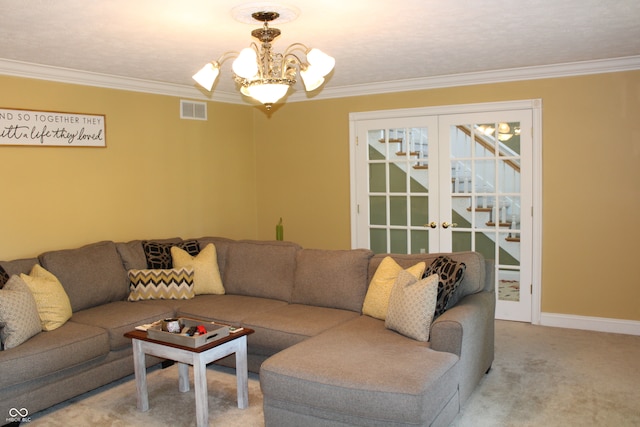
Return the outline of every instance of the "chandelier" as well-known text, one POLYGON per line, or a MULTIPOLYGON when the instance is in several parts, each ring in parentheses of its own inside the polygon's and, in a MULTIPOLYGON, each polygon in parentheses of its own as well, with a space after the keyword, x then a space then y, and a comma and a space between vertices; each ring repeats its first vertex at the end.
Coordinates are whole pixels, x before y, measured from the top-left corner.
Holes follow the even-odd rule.
POLYGON ((313 91, 323 84, 324 78, 333 68, 335 64, 335 59, 316 48, 311 49, 300 43, 295 43, 289 46, 282 54, 273 52, 271 42, 282 33, 279 29, 269 27, 268 23, 276 19, 280 16, 278 12, 256 12, 251 15, 254 19, 263 23, 263 27, 252 31, 251 35, 261 42, 259 47, 254 41, 250 47, 246 48, 239 52, 226 52, 217 60, 207 64, 193 76, 194 80, 207 91, 211 91, 220 71, 221 64, 226 60, 235 57, 232 66, 235 80, 240 87, 240 92, 264 104, 267 110, 271 109, 272 105, 285 96, 291 86, 296 83, 296 78, 298 71, 302 80, 306 91, 313 91), (298 52, 303 53, 306 60, 302 60, 298 52))

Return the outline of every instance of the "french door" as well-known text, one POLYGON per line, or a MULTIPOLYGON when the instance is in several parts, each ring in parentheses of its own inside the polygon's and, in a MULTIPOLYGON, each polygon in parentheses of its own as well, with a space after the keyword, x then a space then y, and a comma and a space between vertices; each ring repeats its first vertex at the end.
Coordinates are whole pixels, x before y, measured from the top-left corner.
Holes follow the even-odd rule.
POLYGON ((367 247, 378 253, 408 253, 478 251, 486 258, 495 260, 496 318, 532 322, 533 250, 532 109, 514 109, 438 115, 432 108, 355 114, 351 115, 352 149, 352 238, 354 247, 367 247))

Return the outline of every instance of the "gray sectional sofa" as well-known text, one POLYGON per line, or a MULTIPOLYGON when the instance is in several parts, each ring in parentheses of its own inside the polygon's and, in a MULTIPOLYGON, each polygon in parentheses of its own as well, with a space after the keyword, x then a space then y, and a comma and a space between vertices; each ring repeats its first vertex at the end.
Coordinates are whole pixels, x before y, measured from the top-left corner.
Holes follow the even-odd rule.
MULTIPOLYGON (((128 269, 147 269, 147 258, 141 241, 121 242, 104 241, 73 249, 51 251, 34 258, 0 262, 8 275, 28 273, 36 262, 58 277, 71 302, 73 316, 61 328, 35 335, 17 347, 0 351, 0 423, 12 408, 24 408, 33 413, 133 373, 130 341, 122 336, 137 325, 168 317, 182 316, 246 326, 256 330, 248 339, 249 370, 260 373, 266 426, 370 426, 449 425, 493 361, 495 300, 492 262, 473 252, 447 254, 450 258, 466 263, 466 273, 456 292, 455 304, 432 323, 429 342, 415 341, 385 327, 385 321, 361 314, 368 285, 384 255, 375 255, 367 250, 308 250, 292 242, 233 240, 216 237, 193 238, 201 248, 214 243, 225 295, 201 295, 185 300, 126 301, 129 291, 128 269)), ((392 255, 403 269, 423 260, 428 266, 439 254, 392 255)), ((154 241, 171 245, 184 241, 178 238, 154 241)), ((233 357, 216 362, 232 366, 233 357)), ((148 356, 148 366, 162 361, 148 356)))

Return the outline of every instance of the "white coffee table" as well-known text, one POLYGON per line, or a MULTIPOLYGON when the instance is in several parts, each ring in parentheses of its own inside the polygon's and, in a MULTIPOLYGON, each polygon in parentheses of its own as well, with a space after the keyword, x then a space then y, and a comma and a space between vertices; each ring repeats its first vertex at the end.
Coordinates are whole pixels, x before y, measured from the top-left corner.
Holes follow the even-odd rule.
POLYGON ((178 384, 180 392, 186 392, 190 390, 188 367, 193 365, 197 427, 208 427, 208 397, 206 374, 206 364, 235 353, 236 361, 237 395, 238 408, 248 408, 247 336, 255 331, 245 328, 238 332, 196 348, 192 348, 148 338, 147 332, 136 330, 126 333, 125 337, 132 338, 134 368, 137 392, 137 408, 141 411, 149 411, 146 373, 145 354, 156 356, 178 362, 179 380, 178 384))

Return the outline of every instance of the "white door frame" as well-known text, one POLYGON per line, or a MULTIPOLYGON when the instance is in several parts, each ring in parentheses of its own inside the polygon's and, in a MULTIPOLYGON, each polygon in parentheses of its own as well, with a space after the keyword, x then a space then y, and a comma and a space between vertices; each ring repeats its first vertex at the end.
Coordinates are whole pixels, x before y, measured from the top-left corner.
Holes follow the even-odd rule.
POLYGON ((532 324, 540 324, 541 318, 542 238, 542 131, 542 99, 536 99, 510 101, 428 107, 349 113, 350 128, 350 178, 351 244, 353 248, 358 247, 356 228, 358 211, 356 195, 356 145, 358 144, 356 130, 356 121, 367 120, 397 118, 415 116, 432 116, 481 112, 494 112, 508 110, 515 110, 532 109, 532 115, 532 181, 532 199, 533 203, 532 222, 532 273, 531 296, 532 305, 531 310, 532 324))

